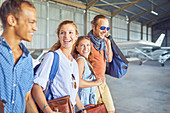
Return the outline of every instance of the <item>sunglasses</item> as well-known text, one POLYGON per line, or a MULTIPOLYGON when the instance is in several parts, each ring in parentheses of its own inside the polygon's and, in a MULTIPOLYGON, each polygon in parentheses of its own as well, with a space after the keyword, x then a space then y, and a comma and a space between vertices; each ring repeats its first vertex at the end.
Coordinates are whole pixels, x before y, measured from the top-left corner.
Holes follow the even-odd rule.
POLYGON ((103 26, 99 29, 104 30, 107 28, 107 31, 111 30, 110 29, 110 27, 107 27, 103 26))
POLYGON ((72 73, 71 77, 72 75, 72 87, 76 89, 77 85, 75 79, 75 77, 72 73), (74 82, 73 83, 73 81, 74 81, 74 82))

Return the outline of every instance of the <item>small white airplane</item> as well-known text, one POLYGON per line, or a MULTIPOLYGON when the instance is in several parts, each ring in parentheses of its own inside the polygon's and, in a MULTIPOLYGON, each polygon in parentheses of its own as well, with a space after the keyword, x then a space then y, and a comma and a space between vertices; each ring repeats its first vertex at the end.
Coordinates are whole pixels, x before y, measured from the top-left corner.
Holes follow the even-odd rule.
POLYGON ((153 60, 158 60, 158 62, 160 62, 163 67, 164 65, 164 64, 170 57, 170 52, 169 54, 167 50, 170 49, 170 47, 161 47, 163 41, 165 36, 165 34, 161 34, 158 39, 157 39, 155 43, 153 42, 148 41, 144 40, 125 41, 120 42, 116 42, 116 43, 120 48, 120 49, 124 51, 124 50, 132 52, 136 54, 136 56, 141 56, 142 54, 143 58, 139 57, 141 58, 133 58, 135 57, 131 58, 127 58, 128 61, 136 60, 140 60, 140 65, 144 63, 150 59, 153 60))

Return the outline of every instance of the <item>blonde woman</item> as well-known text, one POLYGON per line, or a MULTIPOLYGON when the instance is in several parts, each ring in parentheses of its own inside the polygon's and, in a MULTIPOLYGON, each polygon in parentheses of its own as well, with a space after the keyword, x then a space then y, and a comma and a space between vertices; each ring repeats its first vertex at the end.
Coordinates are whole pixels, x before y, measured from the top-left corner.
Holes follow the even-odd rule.
MULTIPOLYGON (((78 90, 79 82, 79 75, 78 66, 76 62, 73 58, 71 54, 72 47, 75 42, 77 39, 78 35, 78 31, 77 27, 74 23, 73 21, 63 21, 58 27, 57 31, 58 39, 59 39, 57 43, 52 46, 51 50, 57 52, 59 56, 59 67, 55 77, 53 81, 52 87, 51 89, 53 96, 54 99, 62 97, 68 95, 70 95, 70 99, 73 106, 76 105, 80 110, 84 109, 84 107, 81 102, 77 94, 78 90)), ((34 84, 32 92, 33 96, 41 110, 45 113, 53 113, 53 112, 48 105, 45 97, 43 93, 43 89, 45 89, 48 80, 51 67, 53 61, 54 55, 52 52, 48 52, 50 53, 47 53, 41 65, 37 71, 36 74, 34 81, 34 84)), ((82 113, 86 113, 85 109, 82 113)))

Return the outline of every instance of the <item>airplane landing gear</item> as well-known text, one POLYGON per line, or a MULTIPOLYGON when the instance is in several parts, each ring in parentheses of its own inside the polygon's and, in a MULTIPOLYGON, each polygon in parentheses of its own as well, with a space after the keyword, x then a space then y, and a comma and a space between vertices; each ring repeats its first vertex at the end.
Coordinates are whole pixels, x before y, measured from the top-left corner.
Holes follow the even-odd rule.
POLYGON ((164 67, 164 63, 162 63, 161 66, 164 67))
POLYGON ((141 61, 140 60, 139 65, 142 65, 144 63, 141 61))

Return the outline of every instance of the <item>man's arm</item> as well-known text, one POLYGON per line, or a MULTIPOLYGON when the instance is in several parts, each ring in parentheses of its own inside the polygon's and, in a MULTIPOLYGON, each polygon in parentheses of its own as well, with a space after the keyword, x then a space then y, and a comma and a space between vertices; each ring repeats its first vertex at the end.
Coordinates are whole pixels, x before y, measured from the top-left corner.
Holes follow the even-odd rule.
MULTIPOLYGON (((111 62, 113 57, 113 53, 111 45, 111 43, 110 39, 106 38, 105 39, 106 46, 107 52, 107 56, 108 62, 111 62)), ((108 34, 107 38, 109 36, 108 34)))

